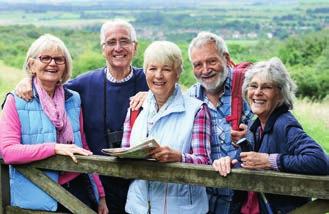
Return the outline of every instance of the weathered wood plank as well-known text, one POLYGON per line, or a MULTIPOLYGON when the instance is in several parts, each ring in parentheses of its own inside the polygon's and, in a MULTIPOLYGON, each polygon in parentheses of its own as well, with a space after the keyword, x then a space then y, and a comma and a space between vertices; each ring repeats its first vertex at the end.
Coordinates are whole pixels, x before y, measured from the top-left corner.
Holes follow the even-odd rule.
POLYGON ((72 212, 78 214, 90 214, 95 213, 95 212, 75 197, 58 184, 45 175, 43 172, 30 166, 17 166, 16 169, 26 177, 29 179, 50 195, 68 209, 72 212))
POLYGON ((304 205, 298 208, 291 212, 289 213, 292 214, 317 214, 328 213, 329 211, 329 201, 327 200, 317 199, 304 205))
POLYGON ((176 163, 165 164, 152 161, 138 160, 118 159, 113 157, 103 156, 95 156, 77 156, 78 164, 74 163, 69 157, 61 156, 52 157, 52 158, 31 164, 34 167, 57 170, 81 172, 96 172, 103 175, 107 175, 130 178, 135 178, 168 182, 197 184, 214 187, 228 187, 233 189, 272 193, 276 194, 300 196, 304 196, 323 199, 329 199, 329 176, 315 176, 276 172, 267 170, 262 171, 239 169, 234 169, 230 175, 224 178, 218 175, 211 166, 176 163))
POLYGON ((53 213, 55 212, 39 211, 34 210, 22 209, 17 207, 11 206, 7 206, 6 208, 6 212, 4 213, 9 214, 19 214, 17 213, 22 214, 68 214, 66 213, 58 213, 60 212, 53 213))
POLYGON ((9 170, 8 172, 9 166, 7 165, 2 165, 1 163, 0 174, 0 195, 1 199, 0 204, 0 212, 1 214, 4 213, 5 207, 10 204, 10 192, 9 187, 10 189, 9 182, 9 170))

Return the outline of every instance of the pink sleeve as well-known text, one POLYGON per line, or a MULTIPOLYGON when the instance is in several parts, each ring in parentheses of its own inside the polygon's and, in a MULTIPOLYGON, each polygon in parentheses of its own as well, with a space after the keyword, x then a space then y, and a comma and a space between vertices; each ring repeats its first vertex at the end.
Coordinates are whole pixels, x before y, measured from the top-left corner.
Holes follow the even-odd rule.
MULTIPOLYGON (((100 199, 101 197, 105 197, 105 192, 102 184, 98 174, 94 173, 92 174, 98 191, 100 199)), ((82 112, 81 110, 80 117, 80 130, 82 143, 84 148, 88 150, 90 150, 86 140, 85 133, 84 134, 83 117, 82 112)))
POLYGON ((130 146, 130 139, 132 127, 130 125, 130 108, 128 108, 128 109, 124 123, 123 128, 124 126, 123 131, 123 135, 121 145, 122 148, 129 148, 130 146))
POLYGON ((105 192, 102 184, 98 174, 94 173, 92 175, 94 179, 99 195, 100 198, 105 197, 105 192))
POLYGON ((22 164, 29 163, 35 161, 44 159, 49 157, 55 155, 55 143, 49 143, 29 145, 25 145, 21 144, 21 125, 18 114, 16 108, 15 100, 13 95, 8 95, 6 102, 3 109, 0 121, 0 151, 3 159, 6 164, 22 164))

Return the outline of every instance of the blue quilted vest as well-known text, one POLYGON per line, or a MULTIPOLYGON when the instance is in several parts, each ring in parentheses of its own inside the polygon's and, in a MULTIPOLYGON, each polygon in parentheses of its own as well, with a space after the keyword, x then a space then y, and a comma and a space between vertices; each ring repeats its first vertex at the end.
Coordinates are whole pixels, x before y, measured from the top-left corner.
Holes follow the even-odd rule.
MULTIPOLYGON (((16 108, 21 122, 21 144, 41 144, 47 142, 56 142, 56 130, 54 126, 47 116, 43 111, 36 92, 34 90, 34 97, 32 101, 28 102, 14 95, 16 104, 16 108)), ((29 209, 53 211, 57 211, 57 202, 51 197, 17 171, 14 166, 10 166, 10 183, 11 205, 29 209)), ((69 119, 71 123, 74 134, 74 142, 77 146, 82 147, 79 118, 80 114, 80 97, 78 93, 69 90, 65 90, 65 108, 69 119)), ((58 172, 50 171, 44 171, 45 174, 53 180, 57 182, 59 177, 58 172)))
MULTIPOLYGON (((173 102, 167 107, 165 111, 158 112, 151 123, 153 124, 148 133, 147 126, 147 116, 154 104, 151 100, 154 95, 149 91, 146 102, 144 102, 143 109, 137 118, 132 129, 130 141, 131 146, 137 145, 141 139, 145 139, 147 135, 152 138, 155 138, 161 146, 167 146, 183 153, 189 153, 191 146, 193 125, 195 116, 203 102, 191 97, 182 95, 180 87, 177 85, 173 95, 173 102)), ((202 214, 207 213, 208 209, 208 199, 206 193, 205 187, 196 185, 169 183, 154 181, 139 180, 137 179, 130 184, 125 210, 129 213, 148 213, 149 208, 152 213, 165 213, 165 209, 168 213, 191 214, 189 213, 202 214)))

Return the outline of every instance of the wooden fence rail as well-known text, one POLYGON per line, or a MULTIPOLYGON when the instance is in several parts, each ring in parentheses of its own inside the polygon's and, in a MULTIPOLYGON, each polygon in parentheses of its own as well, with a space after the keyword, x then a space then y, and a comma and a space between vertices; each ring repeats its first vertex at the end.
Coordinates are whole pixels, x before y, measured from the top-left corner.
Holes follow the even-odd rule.
MULTIPOLYGON (((152 161, 121 159, 105 156, 95 156, 77 156, 78 164, 74 163, 69 157, 61 156, 57 156, 30 164, 26 165, 21 165, 16 167, 19 171, 74 213, 95 213, 87 207, 60 186, 51 180, 39 170, 42 169, 91 173, 96 172, 102 175, 108 175, 120 177, 162 181, 167 182, 197 184, 212 187, 226 187, 238 190, 245 190, 286 195, 311 197, 317 199, 306 205, 301 208, 295 210, 294 213, 322 213, 329 212, 329 176, 315 176, 276 172, 272 171, 260 171, 240 169, 233 169, 232 173, 226 177, 222 177, 209 166, 178 163, 165 164, 152 161)), ((9 199, 8 166, 1 163, 1 201, 2 213, 18 213, 16 208, 9 206, 9 199)), ((26 210, 20 210, 19 213, 36 213, 26 210)))

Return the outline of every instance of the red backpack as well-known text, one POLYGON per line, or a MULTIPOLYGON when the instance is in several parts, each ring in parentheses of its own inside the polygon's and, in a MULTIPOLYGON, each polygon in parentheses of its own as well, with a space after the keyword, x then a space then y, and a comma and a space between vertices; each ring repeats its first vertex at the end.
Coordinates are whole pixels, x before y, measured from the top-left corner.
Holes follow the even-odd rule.
POLYGON ((226 117, 226 121, 231 123, 231 126, 233 130, 239 130, 240 119, 241 119, 243 108, 242 86, 244 80, 245 74, 245 73, 248 68, 252 63, 250 62, 244 62, 237 64, 235 64, 231 61, 228 63, 233 66, 232 90, 231 101, 231 115, 230 115, 226 117))
POLYGON ((132 128, 136 119, 141 111, 143 109, 141 108, 140 108, 137 110, 132 111, 130 108, 130 127, 132 128))

